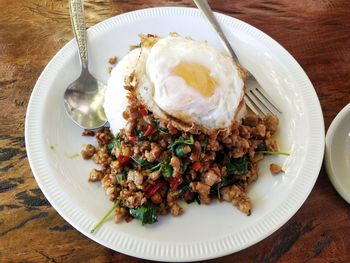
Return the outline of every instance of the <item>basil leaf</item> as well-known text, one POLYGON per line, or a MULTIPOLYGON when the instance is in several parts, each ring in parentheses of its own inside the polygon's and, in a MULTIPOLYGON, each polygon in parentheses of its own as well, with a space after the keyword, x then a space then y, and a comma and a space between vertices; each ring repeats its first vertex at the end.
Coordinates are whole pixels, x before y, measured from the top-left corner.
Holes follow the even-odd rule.
POLYGON ((175 149, 175 155, 179 157, 185 157, 186 155, 184 152, 184 150, 185 144, 180 144, 176 146, 175 149))
POLYGON ((208 139, 206 136, 205 139, 202 144, 201 146, 202 148, 202 152, 205 152, 206 150, 206 148, 208 143, 208 139))
POLYGON ((107 146, 108 151, 111 152, 114 147, 117 147, 119 150, 121 146, 121 142, 122 136, 120 132, 116 134, 114 140, 111 141, 107 146))
POLYGON ((222 178, 221 182, 218 183, 213 186, 212 185, 211 192, 212 194, 216 192, 217 192, 218 199, 220 199, 220 192, 221 188, 225 187, 226 186, 232 185, 237 182, 237 179, 233 178, 234 177, 227 175, 229 176, 222 177, 222 178))
POLYGON ((267 148, 265 142, 261 142, 257 147, 256 152, 267 151, 267 148))
POLYGON ((143 133, 145 132, 137 130, 136 126, 134 129, 134 133, 140 142, 141 139, 142 141, 143 133))
POLYGON ((143 205, 137 208, 133 208, 129 210, 130 215, 137 219, 141 221, 142 225, 148 224, 152 224, 158 221, 157 218, 156 208, 154 206, 150 205, 143 205))
POLYGON ((116 178, 118 183, 121 184, 122 181, 126 179, 126 171, 124 170, 123 169, 122 173, 117 175, 116 178))
POLYGON ((269 151, 258 151, 255 153, 261 153, 271 155, 284 155, 289 156, 290 154, 286 152, 281 152, 275 151, 277 152, 269 151))
POLYGON ((180 145, 178 144, 182 144, 193 145, 194 143, 194 139, 192 134, 191 134, 189 139, 185 139, 181 137, 173 143, 168 146, 168 148, 169 150, 170 148, 174 155, 175 153, 175 146, 180 145))
POLYGON ((144 168, 148 169, 152 169, 153 166, 154 168, 154 164, 153 164, 149 162, 136 157, 131 157, 132 161, 133 160, 139 165, 144 168))
POLYGON ((171 165, 167 164, 163 164, 161 170, 164 177, 171 177, 173 173, 173 169, 171 165))
POLYGON ((170 133, 165 127, 160 126, 159 122, 158 121, 154 119, 153 122, 155 127, 162 132, 167 134, 171 134, 170 133))
POLYGON ((227 173, 230 175, 234 174, 235 175, 244 175, 248 173, 250 165, 250 163, 249 159, 247 155, 242 156, 244 157, 238 158, 233 158, 231 159, 229 164, 225 167, 227 167, 227 173))

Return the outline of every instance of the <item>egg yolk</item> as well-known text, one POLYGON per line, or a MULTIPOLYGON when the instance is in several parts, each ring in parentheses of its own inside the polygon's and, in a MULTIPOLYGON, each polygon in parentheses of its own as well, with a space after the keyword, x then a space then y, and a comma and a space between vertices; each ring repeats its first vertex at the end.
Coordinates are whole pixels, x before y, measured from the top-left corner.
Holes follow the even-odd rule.
POLYGON ((180 77, 186 81, 187 85, 191 86, 195 90, 203 95, 203 96, 210 97, 214 94, 216 85, 216 80, 210 76, 210 70, 204 66, 200 64, 192 62, 184 61, 176 66, 172 71, 173 74, 180 77))

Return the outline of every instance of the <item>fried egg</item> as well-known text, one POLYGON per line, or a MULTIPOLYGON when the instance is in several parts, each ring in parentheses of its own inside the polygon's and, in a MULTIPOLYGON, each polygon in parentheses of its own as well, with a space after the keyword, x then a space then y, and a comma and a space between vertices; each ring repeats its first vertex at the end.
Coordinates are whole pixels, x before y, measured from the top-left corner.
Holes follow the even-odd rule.
POLYGON ((238 109, 244 93, 243 88, 244 84, 237 67, 231 57, 218 51, 206 42, 197 41, 179 36, 170 36, 156 40, 154 44, 142 45, 142 50, 135 69, 137 85, 136 93, 141 102, 158 117, 166 119, 170 117, 187 124, 201 127, 208 131, 227 128, 231 126, 238 109))
POLYGON ((104 109, 112 131, 116 133, 125 126, 126 122, 123 118, 123 113, 128 103, 127 95, 128 91, 124 89, 126 79, 133 74, 135 78, 135 92, 139 101, 158 118, 166 120, 172 119, 188 125, 194 125, 204 132, 210 132, 214 130, 229 128, 235 118, 243 113, 242 106, 243 88, 244 84, 237 66, 229 56, 217 50, 204 41, 197 41, 179 36, 171 36, 160 38, 154 36, 142 37, 142 47, 132 50, 118 63, 111 73, 105 95, 104 109))

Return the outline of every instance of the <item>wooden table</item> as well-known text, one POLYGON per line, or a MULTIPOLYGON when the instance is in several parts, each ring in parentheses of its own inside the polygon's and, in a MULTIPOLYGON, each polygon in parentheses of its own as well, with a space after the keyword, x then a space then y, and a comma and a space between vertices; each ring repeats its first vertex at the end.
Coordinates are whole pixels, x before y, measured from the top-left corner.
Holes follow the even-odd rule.
MULTIPOLYGON (((50 205, 38 187, 28 164, 24 141, 24 121, 27 104, 34 85, 39 75, 53 55, 72 37, 71 28, 66 1, 52 0, 0 0, 0 194, 0 262, 78 262, 82 261, 111 262, 139 262, 143 261, 110 250, 92 241, 81 234, 64 221, 50 205)), ((282 44, 296 59, 304 69, 311 80, 320 99, 327 129, 336 114, 350 101, 350 0, 254 0, 238 1, 212 0, 211 4, 214 10, 236 17, 262 30, 282 44)), ((269 237, 257 244, 240 252, 207 262, 350 262, 350 206, 334 191, 323 166, 313 191, 301 208, 284 226, 269 237)), ((133 10, 155 6, 194 6, 190 0, 114 1, 96 1, 88 0, 86 4, 87 25, 91 26, 109 17, 133 10)))

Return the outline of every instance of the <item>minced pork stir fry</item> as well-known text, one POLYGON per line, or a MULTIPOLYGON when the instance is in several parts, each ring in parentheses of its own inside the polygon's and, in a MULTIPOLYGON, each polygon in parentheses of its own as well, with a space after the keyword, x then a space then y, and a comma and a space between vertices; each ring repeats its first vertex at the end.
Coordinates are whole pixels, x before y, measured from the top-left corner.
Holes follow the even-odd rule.
POLYGON ((250 115, 244 118, 241 124, 233 122, 232 128, 209 135, 196 131, 182 131, 176 128, 171 124, 155 118, 153 114, 131 97, 124 115, 128 125, 117 134, 113 135, 108 128, 103 128, 96 132, 86 131, 82 135, 95 135, 99 145, 98 148, 90 144, 82 152, 83 159, 91 159, 96 163, 102 166, 100 170, 94 169, 90 172, 89 181, 94 182, 100 181, 107 195, 114 204, 108 215, 115 210, 115 221, 119 222, 124 219, 128 222, 134 218, 140 220, 143 225, 156 223, 158 215, 171 214, 176 217, 184 212, 178 201, 182 200, 188 203, 209 204, 213 198, 229 202, 238 207, 240 211, 247 215, 251 215, 252 205, 246 192, 250 184, 258 178, 257 162, 262 159, 264 154, 285 154, 278 151, 276 141, 272 137, 277 129, 278 121, 276 117, 269 115, 263 118, 255 115, 250 115))

